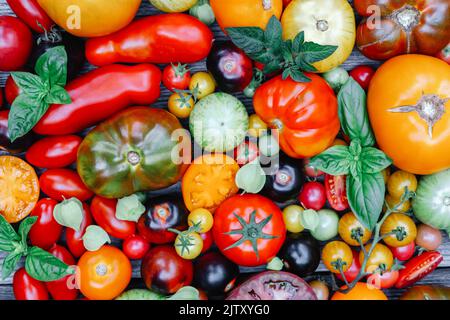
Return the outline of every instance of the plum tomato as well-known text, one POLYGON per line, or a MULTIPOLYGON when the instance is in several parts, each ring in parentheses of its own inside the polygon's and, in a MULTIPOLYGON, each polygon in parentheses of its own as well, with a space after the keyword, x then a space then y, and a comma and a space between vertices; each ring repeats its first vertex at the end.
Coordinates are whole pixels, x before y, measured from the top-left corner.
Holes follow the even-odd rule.
POLYGON ((404 246, 398 247, 389 247, 393 254, 394 258, 400 261, 407 261, 412 258, 415 252, 415 248, 416 246, 414 241, 412 241, 412 242, 404 246))
POLYGON ((400 270, 399 278, 395 285, 396 288, 404 288, 409 286, 415 283, 434 271, 440 264, 443 260, 443 256, 438 252, 434 251, 429 251, 415 257, 409 261, 404 265, 404 269, 400 270))
MULTIPOLYGON (((357 251, 353 250, 352 249, 353 259, 352 263, 349 269, 348 270, 344 272, 344 275, 347 281, 347 282, 351 283, 352 282, 359 276, 361 268, 361 265, 359 261, 359 254, 357 251)), ((336 273, 338 274, 335 274, 337 278, 343 281, 345 281, 340 273, 336 273)))
POLYGON ((442 243, 442 235, 441 231, 425 224, 418 225, 417 231, 416 244, 420 247, 425 249, 431 251, 437 250, 442 243))
POLYGON ((191 74, 189 69, 187 65, 178 63, 177 65, 171 64, 165 67, 163 71, 162 77, 162 81, 164 85, 169 91, 174 92, 177 90, 184 90, 188 89, 191 78, 191 74))
POLYGON ((301 233, 297 234, 289 234, 278 256, 283 260, 286 270, 302 277, 312 274, 316 270, 319 265, 321 256, 320 253, 320 243, 309 234, 305 233, 301 233))
POLYGON ((86 251, 83 242, 82 238, 88 226, 92 225, 93 221, 91 213, 89 207, 86 203, 83 203, 83 217, 79 232, 71 228, 67 228, 65 233, 66 237, 66 243, 68 248, 73 256, 77 258, 81 257, 86 251))
POLYGON ((369 88, 370 83, 375 73, 375 71, 372 67, 363 65, 355 68, 349 73, 352 78, 365 90, 367 91, 369 88))
POLYGON ((88 189, 82 181, 77 172, 69 169, 51 169, 46 171, 40 176, 39 181, 42 192, 54 200, 61 201, 74 197, 83 202, 89 200, 93 196, 93 192, 88 189))
POLYGON ((326 194, 328 202, 333 209, 337 211, 343 211, 349 209, 349 205, 347 197, 346 186, 346 176, 333 176, 327 174, 325 177, 325 186, 326 194))
POLYGON ((410 217, 405 214, 397 213, 393 213, 385 220, 381 227, 380 232, 381 236, 383 236, 383 241, 388 245, 392 247, 400 247, 408 244, 415 240, 417 233, 417 229, 414 221, 410 217))
POLYGON ((25 65, 30 55, 33 44, 32 34, 28 27, 22 21, 15 17, 11 16, 0 16, 0 71, 14 71, 18 70, 25 65))
POLYGON ((317 211, 321 209, 325 206, 326 202, 326 190, 323 184, 314 181, 312 182, 308 182, 304 184, 299 196, 299 200, 303 207, 307 209, 312 209, 317 211))
POLYGON ((16 271, 13 277, 13 289, 14 295, 16 300, 49 300, 49 295, 47 289, 44 283, 37 280, 28 275, 24 268, 20 268, 20 269, 16 271))
POLYGON ((48 198, 40 199, 29 216, 36 216, 37 220, 30 229, 29 236, 32 245, 37 246, 45 250, 46 250, 53 246, 60 239, 62 232, 62 227, 54 218, 53 213, 54 209, 58 202, 52 199, 48 198))
POLYGON ((137 260, 142 259, 149 250, 150 249, 150 245, 142 236, 138 235, 131 235, 124 240, 122 244, 122 250, 127 257, 132 260, 137 260))
POLYGON ((341 271, 345 273, 351 267, 353 260, 353 255, 352 251, 349 246, 345 243, 341 241, 333 241, 326 244, 322 251, 322 258, 323 262, 329 271, 338 275, 341 271))
MULTIPOLYGON (((61 279, 55 281, 47 282, 45 284, 50 294, 54 300, 75 300, 78 296, 79 292, 74 285, 77 283, 70 283, 73 276, 69 275, 61 279)), ((74 258, 71 254, 65 247, 55 244, 47 251, 65 263, 70 266, 74 266, 76 263, 74 258)))

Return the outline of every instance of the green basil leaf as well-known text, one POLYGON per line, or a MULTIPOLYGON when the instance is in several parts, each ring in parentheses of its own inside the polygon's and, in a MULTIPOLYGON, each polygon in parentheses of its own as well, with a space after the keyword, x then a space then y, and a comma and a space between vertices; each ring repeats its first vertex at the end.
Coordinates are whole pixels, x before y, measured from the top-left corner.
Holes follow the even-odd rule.
POLYGON ((62 87, 58 85, 54 85, 48 94, 45 99, 45 102, 49 104, 70 104, 72 101, 70 96, 66 90, 62 87))
POLYGON ((58 224, 72 229, 77 232, 80 230, 84 215, 83 205, 79 199, 75 198, 70 198, 72 199, 65 200, 60 203, 56 205, 53 211, 53 215, 58 224))
POLYGON ((6 256, 3 262, 2 269, 2 280, 4 280, 10 276, 14 271, 15 270, 18 263, 23 255, 21 252, 13 252, 6 256))
POLYGON ((109 236, 104 229, 96 225, 90 225, 92 226, 88 226, 82 238, 83 240, 84 247, 89 251, 96 251, 100 249, 105 243, 111 243, 111 240, 109 236))
POLYGON ((63 87, 67 84, 67 64, 68 60, 66 52, 64 46, 58 46, 48 50, 42 55, 39 58, 36 63, 35 68, 36 73, 41 77, 41 79, 48 83, 52 86, 57 85, 63 87))
POLYGON ((36 247, 32 247, 29 251, 25 261, 25 268, 27 273, 33 278, 40 281, 47 282, 58 280, 68 275, 73 273, 73 269, 63 262, 48 252, 40 248, 36 247))
POLYGON ((2 251, 11 252, 15 250, 17 246, 17 244, 21 239, 12 226, 8 223, 4 217, 0 213, 0 251, 2 251))
POLYGON ((29 217, 22 221, 19 227, 19 229, 18 231, 21 238, 21 242, 24 249, 25 248, 27 247, 27 241, 28 235, 32 226, 35 224, 38 218, 39 217, 34 216, 33 217, 29 217))
POLYGON ((38 76, 31 73, 23 72, 12 72, 11 75, 15 83, 20 89, 22 93, 31 96, 40 96, 38 95, 44 96, 48 89, 48 85, 38 76))
POLYGON ((336 51, 338 47, 337 46, 327 45, 321 45, 317 43, 313 42, 304 42, 302 46, 300 51, 305 61, 309 63, 313 63, 318 62, 324 60, 330 56, 336 51))
POLYGON ((234 28, 226 28, 226 31, 231 40, 235 45, 241 49, 252 59, 256 56, 267 49, 264 40, 264 32, 261 28, 255 27, 236 27, 234 28))
POLYGON ((370 174, 377 173, 381 172, 392 164, 392 160, 386 155, 381 151, 375 148, 367 147, 362 150, 361 154, 362 168, 362 172, 370 174))
POLYGON ((333 146, 320 154, 314 157, 310 161, 310 165, 318 170, 323 171, 328 174, 336 176, 341 175, 346 175, 350 173, 350 166, 352 162, 352 157, 349 151, 349 148, 345 146, 333 146))
POLYGON ((383 177, 381 173, 377 173, 375 174, 361 174, 356 178, 351 175, 347 176, 347 196, 351 208, 361 223, 370 230, 374 229, 378 221, 381 214, 384 202, 385 190, 385 185, 383 177))
POLYGON ((134 194, 127 197, 122 198, 117 201, 116 210, 116 218, 120 220, 137 222, 142 215, 146 210, 145 206, 141 203, 137 195, 134 194))
POLYGON ((343 132, 352 140, 359 139, 363 147, 370 147, 375 145, 375 139, 370 124, 366 104, 366 95, 364 91, 358 83, 354 79, 350 77, 338 93, 339 115, 343 132))

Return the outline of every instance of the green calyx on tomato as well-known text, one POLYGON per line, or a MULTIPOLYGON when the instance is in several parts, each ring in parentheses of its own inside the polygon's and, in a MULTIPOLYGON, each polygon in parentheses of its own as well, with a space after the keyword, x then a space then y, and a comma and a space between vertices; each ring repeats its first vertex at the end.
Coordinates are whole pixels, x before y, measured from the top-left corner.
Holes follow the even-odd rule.
POLYGON ((83 219, 83 205, 81 201, 79 201, 76 197, 63 201, 55 206, 53 213, 53 215, 57 223, 63 226, 71 228, 77 232, 81 231, 80 230, 83 219))
POLYGON ((92 225, 87 227, 85 233, 82 238, 83 240, 83 244, 86 249, 87 250, 93 252, 99 250, 103 245, 107 243, 111 243, 111 240, 109 236, 105 230, 99 226, 95 225, 92 225))

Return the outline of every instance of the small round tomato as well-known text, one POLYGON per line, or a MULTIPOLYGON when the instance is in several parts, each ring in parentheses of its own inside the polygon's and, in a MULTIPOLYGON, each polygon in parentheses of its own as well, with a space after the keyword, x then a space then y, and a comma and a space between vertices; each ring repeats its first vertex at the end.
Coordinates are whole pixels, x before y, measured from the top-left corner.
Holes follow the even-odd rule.
POLYGON ((382 236, 384 236, 383 241, 388 245, 392 247, 400 247, 406 245, 410 243, 416 239, 417 231, 416 225, 412 219, 408 216, 404 214, 398 213, 393 213, 385 220, 381 227, 380 231, 382 236))
POLYGON ((35 216, 38 218, 35 224, 31 228, 29 234, 29 238, 32 245, 37 246, 45 250, 49 249, 51 247, 60 239, 62 231, 62 227, 54 218, 53 213, 54 209, 58 202, 52 199, 45 198, 38 201, 30 216, 35 216))
POLYGON ((404 288, 413 284, 418 281, 422 279, 427 275, 433 272, 439 265, 443 260, 443 256, 439 252, 433 251, 429 251, 417 256, 409 261, 404 265, 405 268, 400 271, 399 279, 395 285, 396 288, 404 288))
POLYGON ((242 166, 251 162, 255 160, 259 155, 259 149, 257 144, 253 142, 249 141, 243 141, 239 146, 235 148, 234 153, 234 157, 237 163, 241 166, 242 166))
POLYGON ((394 287, 394 286, 397 281, 399 277, 399 270, 394 270, 396 271, 392 271, 380 273, 375 273, 368 276, 367 280, 367 284, 372 287, 379 289, 388 289, 394 287))
POLYGON ((200 236, 202 238, 203 242, 202 254, 208 251, 212 246, 214 242, 213 235, 212 231, 209 231, 205 233, 201 233, 200 236))
POLYGON ((86 248, 84 246, 82 238, 88 226, 92 225, 93 221, 90 211, 89 206, 83 202, 83 217, 81 225, 79 231, 77 231, 71 228, 67 228, 65 233, 66 237, 66 243, 68 248, 74 257, 78 258, 82 256, 86 252, 86 248))
POLYGON ((74 197, 83 202, 89 200, 93 196, 93 192, 88 189, 82 181, 77 172, 69 169, 51 169, 44 172, 40 177, 39 181, 42 192, 54 200, 61 201, 74 197))
POLYGON ((387 184, 389 178, 391 174, 391 167, 388 167, 382 171, 382 173, 385 184, 387 184))
POLYGON ((212 213, 208 210, 202 208, 198 208, 191 212, 188 217, 188 224, 190 227, 194 226, 194 225, 199 227, 198 233, 205 233, 211 230, 213 226, 214 220, 212 213))
POLYGON ((187 65, 178 63, 177 65, 171 64, 164 68, 162 77, 162 81, 165 87, 169 90, 173 92, 176 90, 184 90, 188 89, 191 79, 191 74, 189 69, 187 65))
MULTIPOLYGON (((383 291, 373 287, 371 287, 366 283, 358 282, 354 288, 347 293, 343 293, 339 291, 332 296, 331 300, 389 300, 383 292, 383 291)), ((347 289, 347 287, 345 286, 340 289, 347 289)))
MULTIPOLYGON (((353 282, 360 274, 361 269, 361 265, 359 261, 359 253, 356 251, 352 250, 353 258, 352 263, 350 267, 347 271, 343 272, 346 279, 349 283, 353 282)), ((341 280, 344 281, 343 277, 340 273, 336 273, 336 277, 341 280)))
POLYGON ((433 251, 439 248, 439 247, 442 243, 442 236, 441 231, 430 226, 423 224, 422 224, 418 226, 417 231, 416 243, 418 246, 423 248, 429 251, 433 251))
POLYGON ((189 86, 189 90, 194 93, 196 94, 197 99, 201 99, 215 92, 216 88, 216 84, 214 79, 210 73, 204 72, 198 72, 192 76, 189 86))
POLYGON ((106 245, 94 252, 85 252, 78 262, 77 275, 81 293, 90 300, 112 300, 125 290, 131 280, 132 270, 131 264, 129 260, 122 251, 112 246, 106 245))
MULTIPOLYGON (((55 281, 47 282, 45 284, 50 294, 54 300, 75 300, 78 296, 78 291, 75 287, 75 282, 72 287, 70 281, 72 276, 69 275, 61 279, 55 281)), ((74 266, 76 262, 74 258, 66 248, 62 246, 55 244, 47 251, 63 262, 70 266, 74 266)))
POLYGON ((326 244, 322 252, 322 258, 323 262, 327 268, 330 272, 338 274, 342 272, 346 272, 351 267, 353 259, 352 251, 349 246, 345 243, 341 241, 333 241, 326 244))
POLYGON ((295 205, 290 205, 283 209, 283 218, 287 231, 291 232, 292 233, 299 233, 303 231, 304 227, 301 222, 301 217, 304 211, 304 210, 301 206, 295 205))
POLYGON ((14 295, 16 300, 49 300, 49 295, 47 289, 44 283, 37 280, 28 275, 24 268, 21 268, 15 272, 13 279, 13 289, 14 295))
POLYGON ((334 176, 326 174, 325 179, 325 186, 326 194, 328 202, 333 209, 337 211, 343 211, 349 209, 349 205, 347 197, 346 186, 346 176, 334 176))
POLYGON ((150 245, 142 236, 138 235, 131 235, 124 240, 122 244, 122 250, 127 257, 132 260, 137 260, 142 259, 149 250, 150 249, 150 245))
POLYGON ((375 73, 375 71, 372 67, 363 65, 364 66, 359 66, 355 68, 349 73, 352 78, 365 90, 368 90, 371 81, 375 73))
POLYGON ((370 239, 372 235, 371 231, 362 225, 360 221, 357 218, 352 212, 347 212, 349 213, 344 214, 339 221, 339 225, 338 230, 340 236, 345 242, 351 246, 359 246, 362 244, 366 244, 370 239))
POLYGON ((319 280, 315 280, 309 283, 309 284, 313 290, 316 295, 317 299, 320 300, 325 301, 329 299, 330 292, 328 287, 326 283, 323 281, 319 280))
POLYGON ((318 182, 308 182, 304 184, 299 196, 299 200, 303 207, 307 209, 312 209, 317 211, 321 209, 325 206, 326 202, 326 191, 324 185, 318 182))
POLYGON ((185 231, 179 233, 174 243, 175 249, 178 255, 184 259, 189 260, 193 260, 197 258, 201 253, 203 249, 203 240, 199 234, 195 232, 185 231))
MULTIPOLYGON (((410 200, 402 202, 402 200, 400 199, 395 198, 389 194, 387 194, 385 198, 386 203, 391 209, 396 208, 396 210, 394 211, 401 213, 405 213, 409 211, 411 207, 411 202, 410 200)), ((383 208, 386 209, 386 206, 383 208)))
MULTIPOLYGON (((364 271, 370 273, 383 272, 390 271, 394 263, 394 258, 392 253, 390 249, 386 246, 378 243, 376 244, 369 257, 366 263, 366 267, 364 271)), ((359 257, 359 261, 362 266, 364 259, 365 261, 365 256, 364 251, 360 251, 359 257)), ((373 244, 367 244, 365 247, 367 253, 373 244)))
POLYGON ((249 127, 248 131, 249 135, 256 138, 260 137, 264 134, 266 134, 268 127, 266 123, 256 114, 254 114, 249 116, 249 127))
POLYGON ((32 33, 26 25, 22 21, 15 17, 11 16, 0 16, 0 71, 16 71, 25 65, 30 55, 33 43, 32 33))
POLYGON ((325 174, 325 173, 319 170, 318 170, 310 165, 310 159, 305 159, 304 162, 304 167, 305 173, 308 177, 312 178, 316 178, 325 174))
POLYGON ((390 175, 387 183, 387 187, 388 193, 392 196, 397 199, 401 199, 404 194, 405 194, 406 190, 413 192, 417 191, 417 187, 418 183, 415 175, 404 171, 397 171, 390 175))
POLYGON ((404 246, 398 247, 390 247, 391 252, 392 251, 394 258, 400 261, 407 261, 412 258, 415 252, 415 243, 413 240, 412 242, 404 246))
POLYGON ((190 94, 186 93, 174 93, 169 97, 168 104, 168 108, 170 112, 179 118, 184 119, 189 117, 194 107, 195 103, 194 99, 190 94))

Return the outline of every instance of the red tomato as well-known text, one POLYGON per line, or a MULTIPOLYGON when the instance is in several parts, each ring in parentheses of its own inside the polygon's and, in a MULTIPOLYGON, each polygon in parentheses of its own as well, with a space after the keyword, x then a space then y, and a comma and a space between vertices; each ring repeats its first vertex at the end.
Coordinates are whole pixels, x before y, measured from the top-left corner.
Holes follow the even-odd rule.
POLYGON ((37 216, 38 218, 36 222, 30 230, 29 234, 29 238, 32 245, 37 246, 45 250, 49 249, 53 245, 60 239, 62 231, 62 226, 56 222, 53 215, 53 211, 58 202, 54 200, 49 198, 45 198, 38 201, 32 212, 30 216, 37 216))
POLYGON ((281 210, 269 199, 259 195, 251 194, 244 194, 231 197, 223 202, 215 212, 213 231, 213 236, 217 246, 224 255, 230 260, 241 266, 257 266, 265 264, 276 256, 284 242, 286 235, 286 229, 281 210))
POLYGON ((372 274, 368 276, 367 281, 368 284, 378 289, 388 289, 393 287, 396 283, 399 277, 399 272, 400 271, 396 270, 395 271, 385 272, 382 273, 384 274, 376 273, 372 274))
MULTIPOLYGON (((74 277, 69 275, 61 279, 45 283, 48 290, 50 294, 54 300, 75 300, 78 296, 79 291, 75 287, 75 281, 72 281, 74 277)), ((65 263, 70 266, 75 266, 76 262, 74 258, 71 254, 65 247, 59 245, 55 245, 47 251, 49 252, 59 259, 65 263)))
POLYGON ((349 205, 347 197, 346 186, 346 176, 333 176, 327 174, 325 177, 325 184, 326 196, 329 203, 332 208, 337 211, 343 211, 349 209, 349 205))
POLYGON ((142 259, 149 250, 150 249, 150 245, 142 236, 138 235, 134 235, 127 237, 123 242, 122 246, 122 250, 126 256, 130 259, 135 260, 142 259))
POLYGON ((49 298, 48 292, 44 283, 34 279, 26 273, 25 268, 21 268, 15 272, 13 279, 13 289, 14 295, 16 300, 48 300, 49 298))
POLYGON ((74 229, 70 228, 66 228, 66 243, 69 249, 73 256, 77 258, 81 257, 86 251, 83 242, 82 238, 85 232, 87 227, 93 224, 93 220, 90 211, 89 206, 83 202, 83 219, 79 231, 75 231, 74 229))
POLYGON ((283 0, 283 8, 286 8, 292 1, 293 0, 283 0))
POLYGON ((76 161, 78 148, 82 140, 79 136, 72 135, 64 136, 47 137, 40 140, 33 144, 28 150, 26 154, 26 160, 31 164, 37 167, 52 169, 53 168, 62 168, 68 166, 76 161))
POLYGON ((50 169, 43 173, 40 177, 39 181, 42 192, 44 193, 53 199, 60 201, 74 197, 82 201, 88 200, 94 195, 83 183, 77 172, 67 169, 50 169))
POLYGON ((54 23, 44 10, 40 6, 36 0, 7 0, 7 2, 14 13, 24 22, 32 29, 38 33, 44 33, 44 31, 50 31, 54 23))
POLYGON ((400 270, 399 278, 395 285, 396 288, 404 288, 413 284, 418 281, 422 279, 427 275, 433 272, 439 265, 443 260, 443 256, 439 252, 433 251, 429 251, 417 256, 409 261, 404 265, 404 269, 400 270))
POLYGON ((400 247, 389 247, 392 252, 394 256, 394 258, 398 259, 400 261, 407 261, 412 258, 415 252, 415 243, 413 240, 410 244, 400 247))
POLYGON ((12 104, 16 98, 20 93, 21 90, 20 89, 16 84, 14 81, 14 80, 11 75, 9 75, 5 84, 5 98, 8 103, 8 104, 12 105, 12 104))
POLYGON ((10 16, 0 16, 0 71, 14 71, 18 70, 25 65, 30 55, 33 43, 32 34, 28 27, 21 21, 18 18, 10 16))
MULTIPOLYGON (((359 274, 361 269, 361 265, 359 259, 359 253, 353 250, 352 251, 353 255, 353 259, 352 263, 350 267, 344 274, 346 278, 349 283, 354 281, 357 277, 359 274)), ((343 280, 342 276, 338 273, 336 274, 335 274, 337 278, 343 281, 343 280)))
POLYGON ((113 237, 121 239, 125 239, 135 234, 136 228, 136 222, 126 221, 120 220, 116 218, 116 210, 117 200, 113 199, 108 199, 97 196, 91 201, 91 212, 94 219, 97 224, 104 229, 107 233, 113 237))
POLYGON ((241 166, 253 161, 259 156, 259 149, 256 143, 249 141, 243 141, 239 146, 235 148, 234 153, 234 157, 237 163, 241 166))
POLYGON ((200 235, 203 241, 203 247, 201 253, 204 253, 208 251, 212 246, 214 242, 214 240, 212 230, 209 231, 205 233, 201 233, 200 235))
POLYGON ((324 185, 318 182, 308 182, 303 185, 302 191, 299 196, 299 200, 303 207, 307 209, 320 210, 325 206, 326 202, 326 191, 324 185))
POLYGON ((325 173, 309 165, 310 161, 310 159, 305 159, 304 161, 304 165, 305 173, 308 177, 312 178, 316 178, 325 174, 325 173))
POLYGON ((358 82, 361 87, 365 90, 367 91, 369 87, 371 81, 375 73, 374 69, 368 66, 358 66, 349 73, 352 78, 357 82, 358 82))
POLYGON ((162 76, 162 81, 165 87, 169 90, 173 92, 176 90, 184 90, 188 89, 191 79, 191 74, 189 69, 187 65, 177 64, 179 65, 170 64, 164 68, 162 76))

